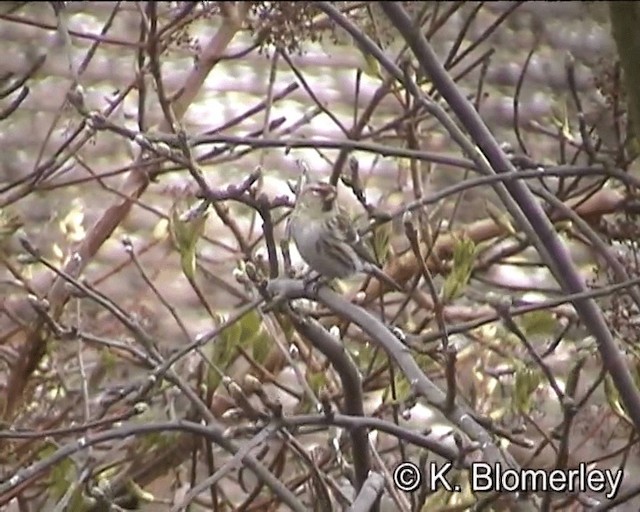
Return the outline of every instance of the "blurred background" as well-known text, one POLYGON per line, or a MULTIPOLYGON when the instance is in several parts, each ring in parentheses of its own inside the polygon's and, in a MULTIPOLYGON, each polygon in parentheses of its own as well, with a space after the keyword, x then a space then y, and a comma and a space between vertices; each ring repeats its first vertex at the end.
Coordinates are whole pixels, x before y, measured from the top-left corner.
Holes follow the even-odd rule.
MULTIPOLYGON (((252 288, 240 279, 248 264, 266 267, 267 254, 261 218, 245 202, 225 201, 209 216, 197 238, 196 267, 192 281, 184 273, 185 254, 172 239, 172 215, 197 205, 198 184, 183 165, 157 160, 148 184, 136 164, 143 151, 135 136, 140 130, 150 137, 168 132, 159 92, 188 108, 175 116, 193 143, 192 154, 211 190, 224 191, 261 169, 253 190, 282 206, 271 210, 276 243, 284 238, 284 218, 295 198, 291 188, 305 166, 313 179, 328 179, 341 160, 340 145, 348 140, 433 153, 432 161, 408 159, 378 151, 352 150, 368 203, 380 211, 393 212, 417 197, 432 194, 474 176, 475 169, 438 120, 413 105, 404 90, 383 89, 387 74, 371 56, 360 50, 346 33, 313 10, 313 2, 278 2, 218 3, 158 2, 154 8, 135 2, 5 2, 1 7, 0 111, 7 113, 0 122, 0 206, 7 231, 20 235, 3 237, 1 389, 5 423, 42 430, 89 420, 109 396, 147 373, 130 355, 98 340, 112 339, 135 345, 131 332, 95 301, 74 296, 59 317, 61 325, 94 336, 81 365, 75 344, 49 340, 44 358, 37 358, 33 384, 22 383, 22 399, 11 396, 30 338, 28 326, 38 317, 28 294, 51 300, 51 270, 37 258, 27 256, 19 238, 26 237, 49 263, 60 268, 83 243, 91 246, 80 276, 148 331, 166 355, 224 321, 252 297, 252 288), (199 84, 197 68, 208 68, 207 53, 229 31, 231 36, 199 84), (156 29, 161 88, 154 74, 148 33, 156 29), (69 412, 82 398, 92 405, 82 414, 69 412), (353 126, 370 107, 370 117, 357 135, 353 126), (98 112, 108 120, 106 130, 88 114, 98 112), (130 211, 121 217, 118 209, 130 201, 130 211), (36 404, 52 404, 46 415, 36 404), (89 244, 87 234, 104 233, 89 244), (240 21, 233 25, 232 9, 240 21)), ((616 57, 607 4, 598 2, 403 2, 408 12, 423 19, 423 31, 458 86, 473 103, 496 139, 512 155, 523 155, 523 141, 532 167, 593 163, 592 155, 583 150, 575 95, 580 96, 580 116, 588 125, 603 161, 614 161, 619 151, 618 115, 611 102, 616 57)), ((497 236, 482 247, 496 264, 485 266, 468 284, 470 292, 457 300, 468 320, 486 304, 477 297, 492 292, 517 299, 558 296, 557 285, 530 248, 508 262, 495 255, 513 249, 513 239, 497 236)), ((423 212, 430 230, 453 230, 505 214, 491 187, 483 186, 437 201, 423 212)), ((615 420, 610 427, 601 426, 612 417, 603 391, 579 428, 595 421, 599 430, 575 442, 575 460, 595 460, 628 445, 630 431, 615 420), (620 428, 620 443, 603 442, 596 452, 593 444, 620 428)), ((405 44, 376 3, 333 2, 394 59, 405 44)), ((500 364, 473 353, 460 361, 461 388, 475 397, 491 395, 476 368, 488 364, 499 374, 500 364)), ((592 270, 598 259, 584 239, 567 233, 576 263, 585 271, 585 280, 607 277, 592 270)), ((593 345, 568 345, 550 365, 564 378, 582 348, 589 352, 592 376, 600 370, 593 345)), ((432 312, 417 307, 405 314, 403 328, 417 337, 436 327, 432 312)), ((408 251, 408 244, 399 215, 389 230, 388 262, 408 251)), ((462 337, 460 348, 508 338, 497 322, 484 332, 462 337)), ((16 471, 16 452, 36 458, 39 449, 11 450, 0 451, 4 479, 16 471)), ((545 343, 567 326, 566 318, 553 312, 552 325, 532 328, 545 343)), ((201 357, 193 353, 177 366, 185 380, 196 379, 201 357)), ((340 184, 340 198, 355 216, 366 212, 348 186, 340 184)), ((432 92, 429 77, 420 76, 414 56, 402 61, 426 92, 432 92)), ((561 418, 555 402, 553 419, 545 408, 537 419, 549 429, 561 418)), ((537 406, 549 399, 549 388, 533 386, 531 394, 537 406)), ((150 479, 158 497, 176 482, 150 479)), ((33 495, 33 503, 52 511, 54 500, 33 495)), ((572 342, 586 337, 572 319, 572 342)), ((283 381, 295 387, 295 376, 281 367, 283 381)), ((176 395, 164 397, 163 408, 185 399, 176 395)), ((581 177, 584 191, 601 178, 581 177)), ((558 179, 548 178, 544 184, 558 193, 558 179)), ((303 263, 292 248, 294 268, 301 271, 303 263)), ((554 456, 531 466, 548 467, 554 456)), ((517 461, 531 461, 529 449, 517 461)), ((275 327, 266 328, 271 345, 275 327)), ((267 320, 255 320, 259 332, 267 320)), ((447 276, 434 278, 440 288, 447 276)))

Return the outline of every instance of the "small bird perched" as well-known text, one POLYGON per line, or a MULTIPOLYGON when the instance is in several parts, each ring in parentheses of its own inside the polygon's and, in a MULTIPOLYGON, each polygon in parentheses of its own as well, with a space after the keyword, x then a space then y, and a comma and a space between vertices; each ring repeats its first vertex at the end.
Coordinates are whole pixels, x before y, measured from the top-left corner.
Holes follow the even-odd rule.
POLYGON ((380 269, 366 246, 360 238, 348 215, 337 203, 337 188, 329 183, 315 182, 307 185, 301 190, 290 218, 289 232, 295 243, 301 256, 312 269, 328 278, 345 278, 357 273, 365 272, 371 274, 395 289, 401 290, 401 287, 380 269))

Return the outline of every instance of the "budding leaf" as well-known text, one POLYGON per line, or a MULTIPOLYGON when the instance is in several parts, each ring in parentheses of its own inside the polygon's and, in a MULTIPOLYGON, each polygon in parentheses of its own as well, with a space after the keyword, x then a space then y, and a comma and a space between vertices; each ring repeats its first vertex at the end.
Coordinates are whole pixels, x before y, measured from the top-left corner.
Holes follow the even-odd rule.
POLYGON ((180 255, 181 267, 184 273, 191 282, 194 279, 196 267, 196 249, 197 243, 204 231, 207 217, 208 216, 206 207, 200 202, 187 209, 180 211, 178 204, 174 204, 171 210, 169 221, 169 230, 171 234, 171 238, 180 255))
POLYGON ((380 65, 377 59, 369 53, 365 51, 361 51, 364 59, 364 65, 361 69, 366 75, 372 78, 378 78, 378 79, 382 77, 380 65))
POLYGON ((392 226, 391 222, 387 222, 378 226, 374 229, 372 242, 374 253, 379 263, 382 264, 387 260, 390 252, 390 239, 392 230, 392 226))
POLYGON ((557 322, 552 313, 545 310, 540 310, 534 311, 522 315, 520 321, 522 329, 527 336, 544 335, 552 334, 556 328, 557 322))
POLYGON ((473 271, 477 249, 475 243, 471 240, 467 238, 463 238, 455 243, 453 251, 453 263, 451 271, 445 281, 443 288, 443 298, 444 302, 448 302, 460 296, 468 283, 473 271))
POLYGON ((620 395, 609 374, 605 376, 604 384, 605 395, 608 403, 616 415, 623 419, 629 424, 634 424, 625 410, 623 403, 621 401, 620 395))
POLYGON ((541 376, 540 372, 533 368, 522 365, 515 373, 515 388, 514 405, 517 410, 525 413, 530 411, 532 403, 531 396, 541 382, 541 376))
POLYGON ((17 230, 22 227, 23 223, 21 219, 18 215, 6 210, 2 209, 0 211, 0 246, 3 246, 6 241, 10 239, 17 230))
MULTIPOLYGON (((268 332, 263 325, 261 315, 255 310, 251 310, 230 325, 222 329, 211 345, 207 347, 207 353, 215 367, 220 369, 224 372, 235 360, 239 353, 238 348, 242 349, 258 363, 264 363, 267 355, 273 345, 268 332)), ((212 367, 207 375, 207 384, 212 390, 217 388, 222 378, 219 372, 212 367)), ((222 316, 215 319, 217 325, 223 324, 222 316)))

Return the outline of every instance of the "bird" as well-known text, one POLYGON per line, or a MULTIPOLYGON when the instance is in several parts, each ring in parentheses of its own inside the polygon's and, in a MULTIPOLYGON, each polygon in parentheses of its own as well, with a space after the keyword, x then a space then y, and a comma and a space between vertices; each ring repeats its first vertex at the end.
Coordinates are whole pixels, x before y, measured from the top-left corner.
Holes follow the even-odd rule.
POLYGON ((311 182, 303 187, 295 203, 289 222, 289 232, 302 258, 311 269, 328 278, 346 278, 359 273, 366 273, 374 276, 396 290, 403 289, 379 267, 370 251, 359 235, 346 211, 337 203, 337 188, 329 183, 321 182, 311 182))

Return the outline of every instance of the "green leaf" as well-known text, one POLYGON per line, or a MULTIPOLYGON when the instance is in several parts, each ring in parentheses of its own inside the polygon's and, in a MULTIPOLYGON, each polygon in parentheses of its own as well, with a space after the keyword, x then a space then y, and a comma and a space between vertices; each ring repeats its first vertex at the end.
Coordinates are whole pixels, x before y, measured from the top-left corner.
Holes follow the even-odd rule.
POLYGON ((262 328, 262 319, 259 313, 255 308, 241 317, 239 321, 241 328, 241 332, 240 337, 243 339, 249 338, 257 334, 262 328))
POLYGON ((521 316, 520 321, 521 326, 525 334, 529 336, 540 335, 548 335, 553 333, 557 325, 557 322, 552 313, 547 310, 539 310, 527 313, 521 316))
POLYGON ((373 232, 372 243, 374 254, 378 262, 382 264, 387 260, 390 252, 390 239, 392 231, 392 222, 387 222, 376 227, 373 232))
POLYGON ((152 493, 146 491, 136 483, 133 480, 129 479, 126 486, 129 493, 133 496, 137 497, 140 501, 148 503, 152 503, 155 499, 152 493))
POLYGON ((416 362, 423 372, 427 374, 432 371, 436 371, 442 367, 431 355, 417 353, 414 357, 416 362))
POLYGON ((373 357, 377 354, 380 359, 380 353, 376 351, 376 346, 372 343, 367 343, 363 344, 359 344, 348 351, 350 354, 357 366, 361 368, 365 368, 370 366, 372 362, 373 357))
POLYGON ((605 394, 608 403, 611 407, 616 415, 620 417, 630 424, 634 424, 633 423, 626 412, 623 404, 621 401, 619 393, 609 374, 605 375, 604 386, 605 394))
POLYGON ((87 496, 83 494, 83 485, 78 485, 74 490, 65 510, 72 512, 81 512, 90 510, 95 503, 92 499, 87 496))
MULTIPOLYGON (((238 348, 241 348, 251 355, 259 363, 264 362, 272 345, 272 341, 267 330, 263 326, 261 317, 258 311, 252 310, 245 314, 232 324, 223 329, 210 345, 206 347, 205 351, 217 368, 224 372, 236 358, 238 353, 238 348)), ((211 389, 215 389, 220 383, 222 376, 212 367, 208 372, 207 383, 211 389)), ((216 324, 222 323, 222 319, 218 318, 216 324)))
POLYGON ((485 208, 489 217, 494 221, 496 225, 502 228, 505 233, 514 237, 517 237, 518 233, 511 220, 510 216, 504 212, 500 210, 492 203, 488 201, 485 201, 485 208))
MULTIPOLYGON (((75 466, 70 458, 67 458, 54 465, 49 474, 49 488, 52 496, 56 501, 63 497, 70 485, 77 481, 77 474, 75 466)), ((47 445, 40 453, 42 460, 55 451, 55 446, 51 445, 47 445)))
MULTIPOLYGON (((411 384, 401 372, 397 372, 394 380, 395 384, 396 398, 399 402, 403 402, 410 396, 412 392, 412 388, 411 384)), ((388 395, 391 396, 391 394, 388 395)))
POLYGON ((466 237, 455 242, 453 253, 453 262, 451 271, 447 277, 444 284, 442 293, 444 302, 449 302, 454 299, 459 297, 464 291, 472 274, 477 250, 475 243, 466 237))
POLYGON ((554 125, 561 130, 563 136, 568 140, 572 140, 575 138, 571 132, 571 126, 569 120, 567 104, 566 97, 562 101, 552 108, 552 116, 551 120, 554 125))
MULTIPOLYGON (((236 357, 236 346, 242 329, 237 321, 225 328, 210 342, 202 349, 209 360, 214 364, 216 368, 208 368, 207 377, 207 387, 210 389, 217 389, 223 377, 217 372, 217 368, 224 371, 228 365, 236 357)), ((223 323, 220 320, 218 324, 223 323)))
POLYGON ((516 409, 521 412, 529 412, 531 408, 531 395, 538 387, 542 379, 540 372, 534 368, 521 365, 521 367, 516 370, 515 375, 514 405, 516 409))
POLYGON ((0 245, 3 245, 5 241, 11 238, 18 229, 23 226, 23 221, 18 215, 9 210, 4 209, 0 209, 0 245))
POLYGON ((185 202, 177 202, 172 206, 169 218, 169 229, 171 236, 173 242, 180 255, 181 267, 184 273, 190 280, 194 279, 196 267, 196 247, 198 241, 203 234, 208 214, 206 204, 201 201, 197 203, 193 202, 185 208, 181 208, 185 202))
POLYGON ((378 60, 369 53, 361 50, 364 60, 364 65, 361 70, 368 76, 372 78, 381 78, 381 69, 378 60))
POLYGON ((315 372, 307 371, 306 375, 307 383, 317 396, 323 388, 324 389, 327 385, 327 376, 326 372, 321 371, 315 372))
MULTIPOLYGON (((322 391, 327 389, 327 381, 328 377, 326 372, 322 371, 313 371, 308 368, 305 374, 305 378, 310 388, 317 397, 322 391)), ((303 413, 312 412, 314 404, 307 393, 303 393, 301 402, 296 407, 296 413, 303 413)))
POLYGON ((272 345, 272 341, 268 333, 261 329, 259 333, 253 338, 252 343, 252 356, 255 361, 259 363, 264 363, 271 350, 272 345))
POLYGON ((265 362, 266 358, 270 351, 273 344, 270 336, 268 332, 265 328, 260 313, 254 309, 246 314, 241 320, 242 330, 240 341, 243 347, 249 348, 253 358, 259 363, 265 362))
MULTIPOLYGON (((179 440, 179 434, 175 432, 152 432, 139 437, 139 444, 140 450, 150 451, 153 450, 160 452, 167 450, 179 440)), ((148 423, 157 420, 157 416, 155 415, 150 415, 141 423, 148 423)))

